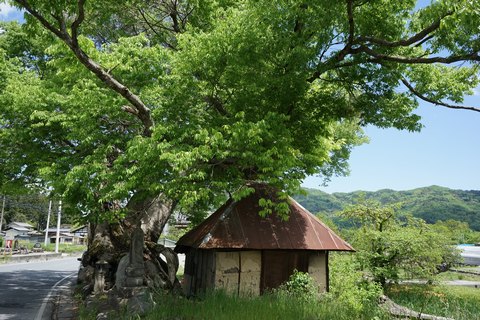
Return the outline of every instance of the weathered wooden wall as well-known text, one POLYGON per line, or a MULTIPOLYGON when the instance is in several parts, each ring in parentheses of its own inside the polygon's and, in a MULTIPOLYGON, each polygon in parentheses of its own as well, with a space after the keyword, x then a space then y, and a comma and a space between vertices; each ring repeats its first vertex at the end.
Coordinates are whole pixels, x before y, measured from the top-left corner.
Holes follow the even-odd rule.
POLYGON ((325 251, 316 251, 309 254, 309 261, 308 272, 311 277, 316 281, 319 287, 320 292, 324 292, 328 291, 328 253, 325 251))
POLYGON ((201 250, 192 248, 186 255, 183 287, 187 295, 191 295, 214 288, 215 278, 215 252, 211 250, 201 250))
POLYGON ((240 286, 239 290, 241 294, 252 295, 259 295, 260 293, 261 264, 261 251, 241 251, 241 276, 240 286))
MULTIPOLYGON (((191 249, 186 256, 184 282, 184 288, 186 293, 190 295, 205 291, 209 289, 223 289, 228 293, 244 295, 261 295, 262 282, 262 251, 219 251, 211 250, 191 249)), ((315 280, 318 284, 320 293, 328 290, 328 253, 325 251, 317 251, 315 252, 310 252, 305 257, 308 262, 308 272, 315 280)), ((300 252, 292 252, 289 256, 296 257, 300 252)), ((276 264, 271 268, 281 267, 276 264)), ((263 270, 264 276, 268 270, 263 270)), ((296 265, 295 269, 300 269, 296 265)), ((285 263, 289 261, 282 261, 285 263)))
POLYGON ((215 287, 223 289, 230 293, 254 295, 260 295, 261 254, 261 251, 234 251, 232 252, 216 252, 215 287))

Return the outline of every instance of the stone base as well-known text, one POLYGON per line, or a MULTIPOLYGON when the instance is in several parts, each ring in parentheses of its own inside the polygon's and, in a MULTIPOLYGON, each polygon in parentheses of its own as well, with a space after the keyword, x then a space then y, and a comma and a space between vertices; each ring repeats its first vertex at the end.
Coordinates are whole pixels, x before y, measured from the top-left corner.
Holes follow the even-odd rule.
POLYGON ((145 273, 145 269, 143 265, 141 266, 134 266, 128 265, 125 270, 125 275, 126 273, 127 277, 143 277, 145 273))
POLYGON ((111 319, 113 314, 114 315, 126 309, 129 314, 142 316, 149 312, 155 305, 150 291, 145 287, 126 287, 122 288, 115 288, 105 293, 99 300, 99 296, 89 296, 86 302, 86 307, 89 309, 96 310, 100 316, 96 319, 111 319))

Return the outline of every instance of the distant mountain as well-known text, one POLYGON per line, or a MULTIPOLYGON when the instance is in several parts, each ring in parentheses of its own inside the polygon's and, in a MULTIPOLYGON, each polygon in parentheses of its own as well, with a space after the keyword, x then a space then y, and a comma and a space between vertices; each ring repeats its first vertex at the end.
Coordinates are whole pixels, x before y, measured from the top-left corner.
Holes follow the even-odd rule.
POLYGON ((316 189, 305 189, 308 195, 298 195, 293 197, 303 206, 313 213, 322 213, 330 217, 336 222, 342 222, 332 214, 341 210, 347 206, 354 203, 362 192, 367 199, 373 199, 385 204, 400 202, 404 204, 402 210, 404 212, 408 212, 415 216, 423 219, 428 223, 434 223, 439 220, 445 220, 452 219, 468 223, 473 230, 480 231, 480 190, 454 190, 447 188, 436 186, 432 186, 406 191, 397 191, 386 189, 373 192, 358 191, 349 193, 337 193, 329 194, 316 189))

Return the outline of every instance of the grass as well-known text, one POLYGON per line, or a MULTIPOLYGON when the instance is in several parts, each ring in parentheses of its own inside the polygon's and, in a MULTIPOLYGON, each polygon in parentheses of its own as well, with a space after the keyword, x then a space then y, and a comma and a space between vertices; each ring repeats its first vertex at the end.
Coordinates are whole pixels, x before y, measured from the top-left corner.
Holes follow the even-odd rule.
POLYGON ((11 260, 10 256, 11 258, 10 254, 6 254, 6 255, 1 254, 0 257, 0 264, 5 263, 7 263, 11 260))
MULTIPOLYGON (((59 252, 66 253, 81 253, 83 252, 88 248, 84 245, 62 244, 59 244, 59 252)), ((45 251, 55 252, 55 244, 47 244, 47 246, 42 245, 45 251)))
MULTIPOLYGON (((59 246, 59 252, 66 253, 79 253, 83 252, 87 249, 87 245, 76 245, 72 244, 60 243, 59 246)), ((22 240, 18 242, 18 248, 22 247, 27 248, 31 253, 35 243, 33 242, 22 240)), ((42 241, 41 246, 45 251, 54 252, 55 250, 55 243, 50 243, 45 246, 42 241)))
POLYGON ((461 280, 476 281, 480 281, 480 275, 475 275, 460 273, 459 272, 447 271, 448 272, 443 272, 435 276, 435 280, 438 281, 444 281, 461 280))
MULTIPOLYGON (((85 251, 87 246, 81 245, 63 244, 59 244, 59 252, 63 253, 74 254, 81 253, 85 251)), ((8 263, 11 259, 12 255, 11 251, 10 253, 0 253, 0 264, 4 263, 8 263)), ((45 247, 42 243, 42 248, 47 252, 55 252, 55 244, 49 244, 45 247)), ((32 253, 33 243, 26 242, 24 243, 19 244, 29 249, 29 253, 32 253)))
POLYGON ((453 318, 457 320, 480 320, 480 288, 454 286, 401 285, 394 285, 387 290, 386 294, 393 300, 399 304, 419 312, 440 316, 453 318))
POLYGON ((472 272, 480 273, 480 267, 465 266, 463 267, 456 267, 455 269, 463 271, 472 272))
POLYGON ((340 320, 361 319, 389 319, 377 306, 366 307, 361 311, 348 308, 332 299, 326 298, 316 302, 309 302, 289 296, 289 297, 272 294, 255 297, 244 297, 233 295, 228 295, 221 291, 214 291, 195 299, 188 299, 183 297, 161 294, 156 297, 157 306, 144 319, 161 319, 192 320, 196 319, 235 320, 254 319, 258 320, 283 319, 287 320, 294 319, 336 319, 340 320))

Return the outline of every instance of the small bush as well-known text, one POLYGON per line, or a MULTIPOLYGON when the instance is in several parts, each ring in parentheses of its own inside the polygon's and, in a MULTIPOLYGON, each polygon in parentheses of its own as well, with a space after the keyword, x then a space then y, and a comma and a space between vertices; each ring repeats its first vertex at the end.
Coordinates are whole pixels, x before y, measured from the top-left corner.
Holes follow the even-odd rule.
POLYGON ((295 270, 293 274, 290 277, 288 281, 281 286, 274 292, 278 295, 283 295, 292 296, 298 299, 305 301, 309 301, 318 300, 319 296, 319 289, 315 281, 308 273, 302 272, 295 270))

